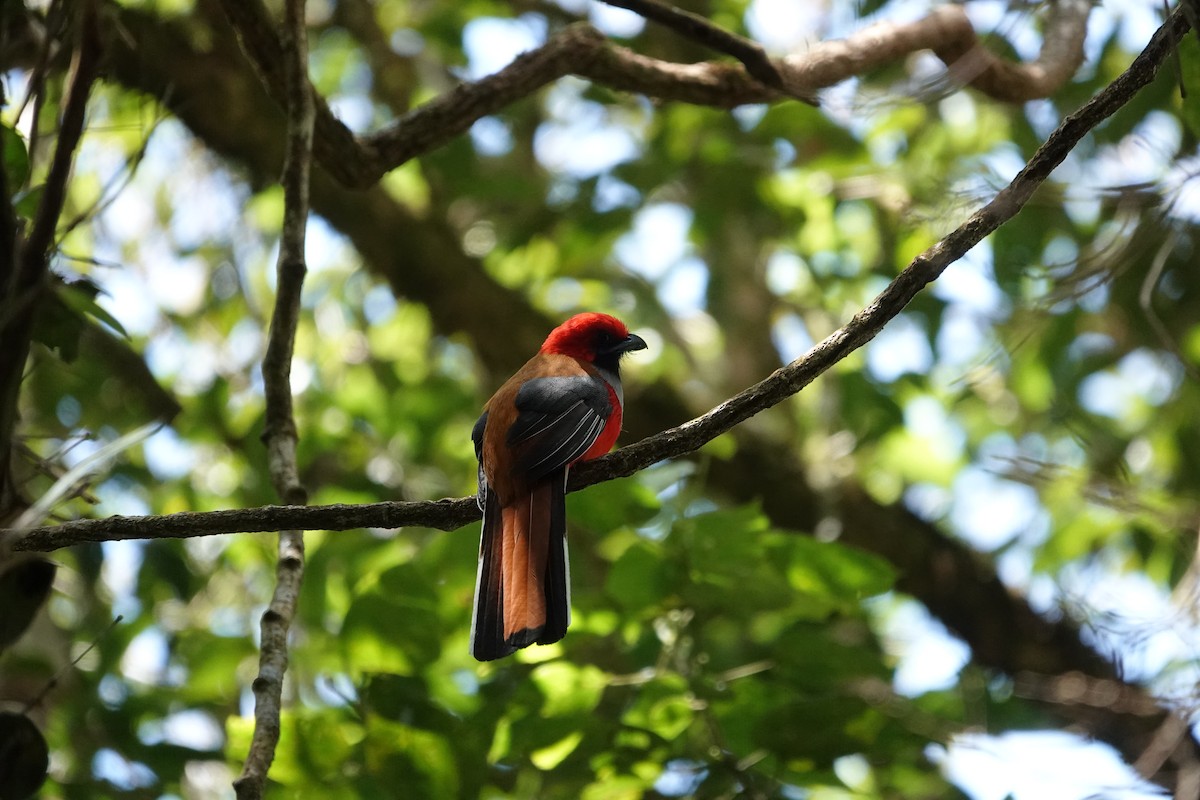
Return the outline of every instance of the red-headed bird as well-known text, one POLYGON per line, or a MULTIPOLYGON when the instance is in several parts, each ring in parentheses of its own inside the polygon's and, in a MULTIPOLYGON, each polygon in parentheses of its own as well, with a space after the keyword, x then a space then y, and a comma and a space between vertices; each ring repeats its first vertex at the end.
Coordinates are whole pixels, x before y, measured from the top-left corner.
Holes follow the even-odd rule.
POLYGON ((585 312, 572 317, 551 332, 537 354, 492 396, 471 433, 479 466, 479 498, 483 519, 471 638, 471 654, 480 661, 495 660, 535 643, 548 645, 563 638, 570 622, 569 579, 565 533, 565 489, 569 468, 576 462, 600 457, 613 447, 622 426, 623 395, 618 362, 625 353, 647 348, 644 340, 611 315, 585 312))

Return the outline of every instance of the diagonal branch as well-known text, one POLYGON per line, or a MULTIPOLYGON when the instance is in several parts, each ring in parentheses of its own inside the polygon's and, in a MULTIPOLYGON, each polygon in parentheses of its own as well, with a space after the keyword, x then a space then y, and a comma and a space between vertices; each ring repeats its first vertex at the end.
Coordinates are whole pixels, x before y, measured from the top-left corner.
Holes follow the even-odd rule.
MULTIPOLYGON (((1189 27, 1185 16, 1177 11, 1168 19, 1126 71, 1058 127, 1011 182, 963 224, 920 255, 853 319, 798 359, 701 416, 573 469, 569 486, 572 491, 614 478, 629 476, 657 462, 686 455, 754 415, 790 397, 874 337, 925 286, 989 234, 1013 217, 1084 136, 1134 97, 1152 79, 1189 27)), ((81 542, 133 538, 180 537, 278 529, 283 523, 311 529, 344 530, 351 528, 421 526, 451 531, 479 517, 473 497, 454 500, 304 507, 292 506, 210 512, 185 512, 173 515, 82 520, 28 530, 15 549, 49 551, 81 542)))
MULTIPOLYGON (((692 421, 615 452, 602 465, 606 477, 628 476, 661 458, 664 451, 689 452, 741 422, 797 392, 855 350, 867 343, 926 286, 989 234, 1016 215, 1033 194, 1088 132, 1121 108, 1155 77, 1160 67, 1189 27, 1185 15, 1178 11, 1168 19, 1126 71, 1059 126, 1007 186, 955 230, 915 258, 865 309, 803 356, 778 370, 771 376, 692 421)), ((602 468, 584 464, 577 469, 581 479, 602 468)))
MULTIPOLYGON (((266 354, 262 365, 266 402, 266 422, 263 436, 268 452, 268 468, 277 493, 286 503, 303 505, 308 497, 298 478, 296 450, 298 436, 294 416, 290 377, 305 272, 305 240, 308 212, 315 108, 307 70, 307 38, 304 0, 286 0, 282 56, 288 109, 287 144, 282 180, 285 204, 277 269, 277 289, 266 354)), ((252 684, 255 701, 255 729, 241 776, 233 783, 238 800, 258 800, 263 796, 266 780, 280 736, 283 680, 288 666, 288 632, 295 615, 304 569, 304 545, 302 528, 280 530, 275 591, 261 621, 261 651, 258 675, 252 684)))

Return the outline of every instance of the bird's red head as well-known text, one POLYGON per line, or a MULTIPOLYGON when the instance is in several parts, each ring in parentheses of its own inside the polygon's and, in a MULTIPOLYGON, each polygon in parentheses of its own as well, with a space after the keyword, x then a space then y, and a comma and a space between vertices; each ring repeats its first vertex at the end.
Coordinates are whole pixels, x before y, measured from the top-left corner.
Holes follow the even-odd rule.
POLYGON ((630 334, 624 323, 612 316, 602 313, 588 312, 575 315, 561 324, 550 333, 541 348, 541 352, 562 354, 588 361, 604 360, 608 357, 615 359, 625 352, 646 348, 646 343, 637 334, 630 334))

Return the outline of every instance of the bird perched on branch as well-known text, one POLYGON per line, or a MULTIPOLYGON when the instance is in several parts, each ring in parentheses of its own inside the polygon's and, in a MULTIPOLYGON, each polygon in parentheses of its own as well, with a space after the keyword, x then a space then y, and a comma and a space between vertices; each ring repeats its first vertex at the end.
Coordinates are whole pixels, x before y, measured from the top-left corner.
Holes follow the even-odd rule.
POLYGON ((548 644, 562 639, 570 622, 569 579, 565 533, 565 487, 570 466, 603 455, 613 447, 621 428, 624 401, 618 363, 625 353, 647 348, 644 340, 611 315, 585 312, 572 317, 553 330, 535 355, 490 398, 472 433, 479 469, 479 500, 483 519, 471 638, 471 654, 480 661, 495 660, 535 643, 548 644))

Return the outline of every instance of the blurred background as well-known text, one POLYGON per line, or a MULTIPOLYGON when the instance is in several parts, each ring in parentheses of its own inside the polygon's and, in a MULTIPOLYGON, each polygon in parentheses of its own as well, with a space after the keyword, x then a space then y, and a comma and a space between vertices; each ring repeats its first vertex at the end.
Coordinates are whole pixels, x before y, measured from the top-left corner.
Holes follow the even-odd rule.
MULTIPOLYGON (((1200 73, 1194 36, 1152 86, 1082 142, 1021 214, 948 270, 873 341, 792 399, 684 458, 569 496, 574 625, 564 642, 480 666, 466 652, 479 526, 450 533, 410 529, 312 533, 285 694, 287 706, 270 797, 557 797, 1015 798, 1152 797, 1200 762, 1189 725, 1171 728, 1168 708, 1187 721, 1197 708, 1196 535, 1200 474, 1200 283, 1195 268, 1197 106, 1179 95, 1200 73)), ((921 52, 821 92, 819 109, 792 100, 726 110, 657 100, 566 77, 360 191, 315 174, 304 307, 293 372, 303 478, 314 504, 433 499, 475 491, 470 429, 485 399, 564 317, 583 309, 616 313, 651 346, 626 362, 626 442, 686 421, 801 355, 867 304, 902 268, 1005 186, 1059 122, 1121 73, 1163 20, 1159 3, 1113 0, 1090 12, 1084 67, 1051 98, 1013 106, 948 83, 940 60, 921 52)), ((53 510, 59 518, 252 507, 277 501, 265 472, 261 362, 273 296, 282 122, 212 1, 104 3, 107 68, 94 93, 59 235, 55 312, 41 314, 21 393, 19 490, 34 500, 64 471, 147 422, 170 423, 115 457, 53 510)), ((226 798, 250 742, 259 617, 274 587, 275 537, 266 534, 81 546, 52 554, 59 571, 44 617, 0 659, 0 696, 21 703, 94 641, 32 713, 52 748, 45 798, 226 798)), ((376 131, 463 80, 481 79, 579 19, 647 57, 690 63, 718 56, 629 12, 582 0, 329 1, 309 3, 312 83, 356 134, 376 131)), ((781 56, 886 21, 921 19, 936 3, 707 0, 687 7, 781 56)), ((36 191, 54 136, 62 69, 40 75, 16 47, 5 60, 3 123, 19 132, 34 164, 16 206, 36 191), (44 103, 21 103, 44 80, 44 103)), ((987 50, 1015 61, 1037 56, 1045 5, 974 0, 963 5, 987 50)), ((8 24, 68 30, 70 3, 25 3, 8 24)))

